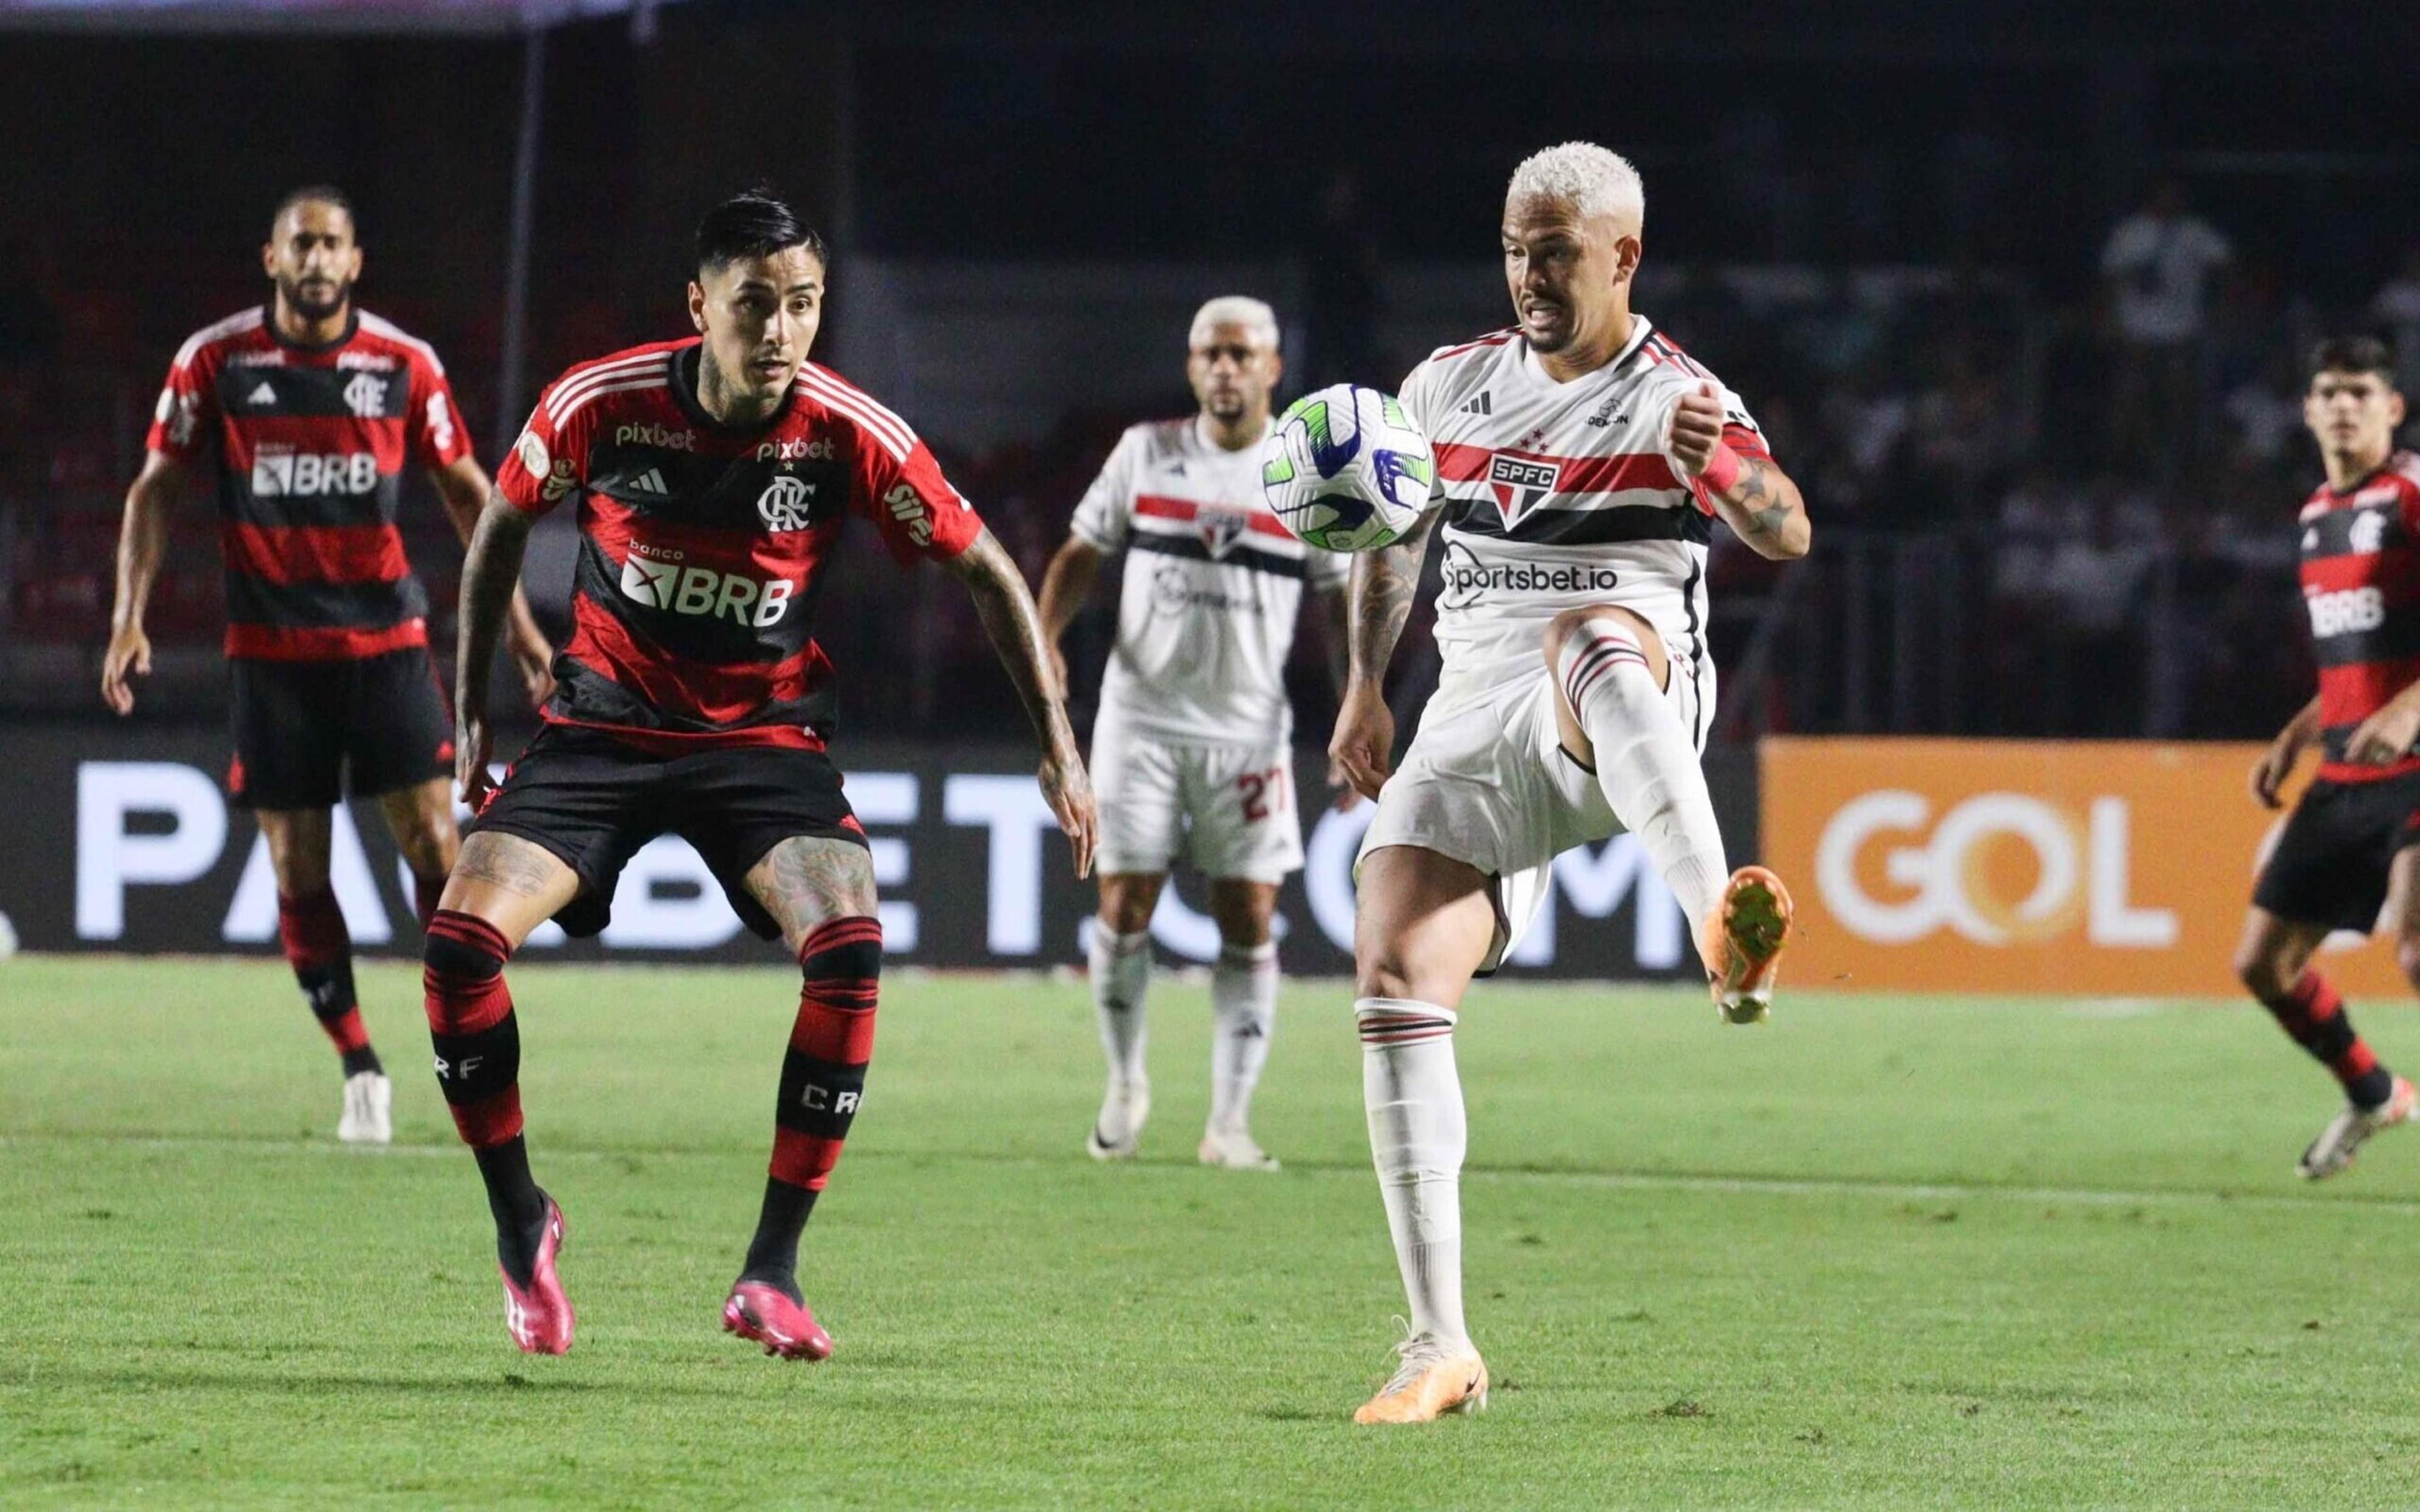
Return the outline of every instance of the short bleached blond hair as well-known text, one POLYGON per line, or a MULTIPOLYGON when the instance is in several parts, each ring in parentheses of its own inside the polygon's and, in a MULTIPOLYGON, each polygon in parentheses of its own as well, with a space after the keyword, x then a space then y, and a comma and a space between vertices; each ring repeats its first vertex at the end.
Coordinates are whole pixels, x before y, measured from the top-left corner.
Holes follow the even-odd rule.
POLYGON ((1217 325, 1231 324, 1246 327, 1254 342, 1275 348, 1280 345, 1280 331, 1273 308, 1264 301, 1240 294, 1217 297, 1204 303, 1194 316, 1188 333, 1188 348, 1207 344, 1217 325))
POLYGON ((1535 152, 1517 165, 1507 187, 1507 205, 1542 198, 1569 204, 1583 219, 1609 215, 1635 226, 1643 224, 1644 198, 1642 178, 1631 162, 1601 146, 1585 141, 1570 141, 1535 152))

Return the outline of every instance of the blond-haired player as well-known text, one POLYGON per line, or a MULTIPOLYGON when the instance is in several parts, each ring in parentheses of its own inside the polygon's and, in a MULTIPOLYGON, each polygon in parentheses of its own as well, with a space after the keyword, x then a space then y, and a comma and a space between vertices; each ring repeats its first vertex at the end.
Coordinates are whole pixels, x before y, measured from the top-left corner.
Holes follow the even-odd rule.
POLYGON ((1399 1368, 1356 1421, 1412 1422, 1484 1406, 1488 1377, 1463 1317, 1458 1182, 1466 1129, 1450 1034, 1468 981, 1497 965, 1535 917, 1558 852, 1627 829, 1636 835, 1693 922, 1716 1003, 1733 1023, 1764 1017, 1791 910, 1779 880, 1759 867, 1730 874, 1699 759, 1714 707, 1714 671, 1704 640, 1706 547, 1716 517, 1763 556, 1793 559, 1807 551, 1810 526, 1798 490, 1776 464, 1741 400, 1629 307, 1645 210, 1640 177, 1627 161, 1594 144, 1566 142, 1522 162, 1507 190, 1500 242, 1516 326, 1433 354, 1406 378, 1400 400, 1435 444, 1441 501, 1411 538, 1357 560, 1351 589, 1351 672, 1330 751, 1357 789, 1379 804, 1359 857, 1355 981, 1371 1142, 1411 1314, 1399 1368), (1444 671, 1415 741, 1390 775, 1394 728, 1380 684, 1414 597, 1431 532, 1444 544, 1436 633, 1444 671))
POLYGON ((1133 1157, 1150 1109, 1143 1010, 1151 965, 1150 922, 1173 861, 1186 856, 1205 877, 1222 947, 1211 978, 1214 1022, 1212 1105, 1198 1154, 1202 1163, 1238 1170, 1277 1168, 1249 1133, 1249 1109, 1273 1035, 1278 966, 1271 919, 1280 883, 1303 863, 1284 671, 1307 586, 1330 620, 1329 644, 1341 669, 1345 559, 1309 548, 1284 530, 1262 497, 1256 458, 1282 367, 1275 312, 1261 300, 1228 295, 1202 305, 1188 329, 1187 372, 1200 407, 1193 415, 1129 427, 1076 511, 1068 538, 1047 570, 1038 609, 1054 648, 1109 556, 1123 551, 1118 638, 1105 675, 1091 754, 1103 820, 1098 911, 1090 953, 1092 988, 1109 1074, 1102 1107, 1087 1138, 1088 1152, 1104 1161, 1133 1157))

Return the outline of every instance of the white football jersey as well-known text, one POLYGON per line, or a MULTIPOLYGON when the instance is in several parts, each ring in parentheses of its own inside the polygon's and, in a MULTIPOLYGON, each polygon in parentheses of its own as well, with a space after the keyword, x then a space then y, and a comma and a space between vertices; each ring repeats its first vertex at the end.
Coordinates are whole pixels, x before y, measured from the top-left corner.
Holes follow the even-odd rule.
POLYGON ((1567 384, 1551 378, 1518 331, 1502 332, 1434 353, 1407 377, 1399 398, 1435 447, 1443 555, 1435 635, 1443 657, 1438 699, 1454 705, 1543 671, 1543 631, 1559 611, 1595 603, 1620 604, 1642 614, 1662 637, 1677 674, 1694 678, 1700 719, 1712 717, 1714 667, 1703 637, 1708 609, 1704 579, 1713 518, 1668 448, 1677 399, 1702 382, 1715 381, 1727 412, 1726 438, 1736 450, 1765 456, 1765 443, 1740 398, 1634 313, 1632 339, 1613 362, 1567 384))
POLYGON ((1184 744, 1264 745, 1291 739, 1291 713, 1283 680, 1306 582, 1322 591, 1342 586, 1349 559, 1311 549, 1285 530, 1263 499, 1254 445, 1232 453, 1215 443, 1197 417, 1133 425, 1125 432, 1074 514, 1070 529, 1077 538, 1103 553, 1125 552, 1117 640, 1103 685, 1101 717, 1156 738, 1184 744))

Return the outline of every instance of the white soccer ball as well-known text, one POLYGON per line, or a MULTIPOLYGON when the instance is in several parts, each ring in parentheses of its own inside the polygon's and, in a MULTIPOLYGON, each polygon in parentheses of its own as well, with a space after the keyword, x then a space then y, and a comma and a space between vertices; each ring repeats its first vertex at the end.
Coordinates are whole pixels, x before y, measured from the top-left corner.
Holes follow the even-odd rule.
POLYGON ((1262 486, 1268 504, 1287 530, 1312 548, 1335 552, 1362 552, 1388 546, 1408 532, 1430 505, 1435 476, 1431 444, 1394 396, 1368 388, 1341 383, 1300 397, 1280 415, 1260 452, 1262 486))

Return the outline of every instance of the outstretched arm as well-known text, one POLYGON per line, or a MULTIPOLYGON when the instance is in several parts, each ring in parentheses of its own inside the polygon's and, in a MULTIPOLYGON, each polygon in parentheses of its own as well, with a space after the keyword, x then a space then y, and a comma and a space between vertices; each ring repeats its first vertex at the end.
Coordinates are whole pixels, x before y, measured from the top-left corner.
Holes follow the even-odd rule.
POLYGON ((167 453, 153 450, 127 493, 116 561, 115 599, 101 677, 101 696, 112 710, 122 716, 132 712, 133 701, 129 675, 150 673, 150 649, 143 624, 148 598, 164 558, 168 516, 189 483, 190 473, 184 463, 167 453))
POLYGON ((1348 668, 1336 727, 1329 748, 1330 759, 1355 791, 1374 801, 1391 770, 1394 721, 1384 696, 1384 676, 1414 603, 1435 513, 1432 510, 1405 536, 1390 546, 1356 557, 1350 580, 1347 634, 1348 668))
POLYGON ((1016 565, 987 529, 949 564, 967 585, 986 631, 1025 707, 1043 751, 1038 776, 1042 790, 1072 845, 1077 876, 1090 875, 1097 822, 1089 779, 1065 713, 1063 679, 1054 667, 1040 615, 1016 565))
MULTIPOLYGON (((551 671, 552 649, 535 620, 517 581, 509 602, 507 634, 511 654, 533 708, 543 704, 554 689, 551 671)), ((448 465, 431 469, 429 474, 456 531, 467 548, 472 541, 490 490, 490 481, 473 459, 466 455, 448 465)))
POLYGON ((1054 673, 1063 695, 1069 686, 1062 643, 1063 635, 1090 595, 1105 554, 1080 539, 1072 535, 1053 557, 1045 573, 1037 609, 1054 673))
POLYGON ((460 587, 456 688, 458 786, 462 798, 476 810, 489 790, 488 705, 489 671, 497 645, 518 594, 518 579, 533 517, 511 505, 500 492, 492 494, 478 517, 467 548, 460 587))
POLYGON ((1786 560, 1806 556, 1811 541, 1811 529, 1799 487, 1768 457, 1743 455, 1723 441, 1724 406, 1717 388, 1709 381, 1678 401, 1672 421, 1671 450, 1691 478, 1701 480, 1715 510, 1749 548, 1768 559, 1786 560))

